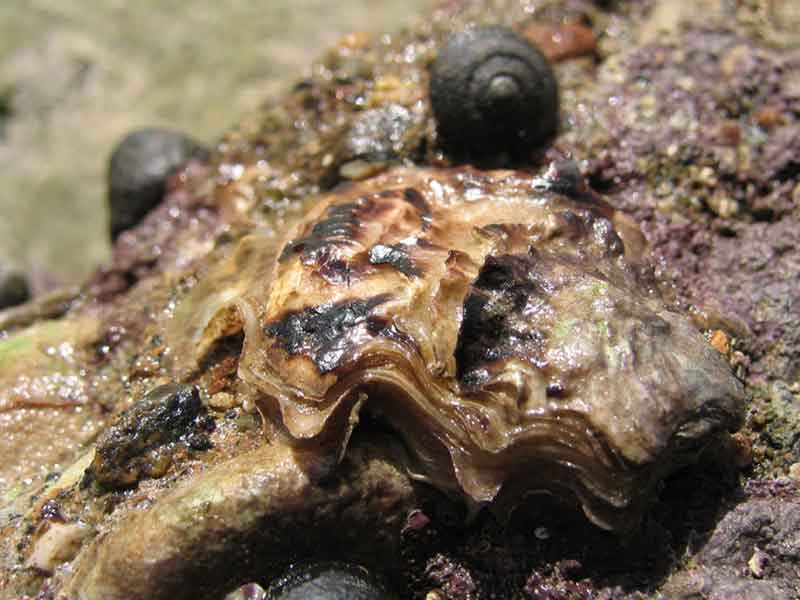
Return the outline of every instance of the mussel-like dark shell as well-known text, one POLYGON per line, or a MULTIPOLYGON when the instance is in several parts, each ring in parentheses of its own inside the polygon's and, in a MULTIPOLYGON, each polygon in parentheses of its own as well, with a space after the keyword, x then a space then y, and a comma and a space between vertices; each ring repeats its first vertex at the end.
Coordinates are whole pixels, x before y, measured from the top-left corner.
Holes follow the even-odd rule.
POLYGON ((445 145, 465 154, 479 155, 502 151, 520 154, 544 142, 555 133, 558 123, 558 95, 556 78, 547 59, 537 48, 505 27, 491 26, 471 28, 451 37, 440 50, 431 70, 430 96, 439 131, 445 145))

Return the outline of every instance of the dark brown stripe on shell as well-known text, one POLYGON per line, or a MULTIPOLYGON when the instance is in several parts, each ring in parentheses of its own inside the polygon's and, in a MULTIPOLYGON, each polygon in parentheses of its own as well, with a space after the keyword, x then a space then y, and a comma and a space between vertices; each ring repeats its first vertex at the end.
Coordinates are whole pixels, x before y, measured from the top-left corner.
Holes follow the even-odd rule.
POLYGON ((356 203, 334 205, 329 207, 324 218, 316 223, 307 235, 287 243, 278 260, 282 262, 297 254, 302 254, 303 258, 316 260, 317 256, 331 246, 355 236, 359 225, 358 215, 359 207, 356 203))
POLYGON ((495 363, 511 356, 524 357, 540 368, 546 367, 544 357, 547 341, 547 333, 534 326, 524 314, 536 304, 546 303, 552 291, 546 276, 540 269, 534 256, 527 255, 501 255, 487 258, 464 301, 464 315, 455 352, 457 375, 462 385, 468 388, 481 386, 488 379, 495 363))
POLYGON ((374 335, 380 333, 369 320, 370 315, 374 308, 390 300, 391 294, 381 294, 365 300, 351 300, 309 307, 297 312, 290 313, 278 320, 265 326, 264 330, 267 335, 276 339, 282 348, 290 355, 304 355, 310 358, 322 374, 330 372, 341 366, 357 345, 355 331, 367 331, 374 335))
POLYGON ((430 206, 421 193, 417 190, 413 188, 406 188, 403 192, 403 197, 405 201, 414 206, 421 218, 422 217, 429 217, 431 212, 430 206))

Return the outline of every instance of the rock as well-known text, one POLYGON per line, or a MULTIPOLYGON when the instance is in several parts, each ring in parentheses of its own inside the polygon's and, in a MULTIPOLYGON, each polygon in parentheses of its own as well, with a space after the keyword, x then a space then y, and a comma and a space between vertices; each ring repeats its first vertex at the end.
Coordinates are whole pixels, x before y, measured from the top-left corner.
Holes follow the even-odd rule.
POLYGON ((681 572, 670 579, 658 596, 658 600, 696 600, 701 598, 705 600, 790 600, 796 597, 793 593, 790 585, 787 581, 778 585, 773 581, 755 580, 742 576, 737 570, 726 568, 721 569, 702 568, 689 571, 681 572))
POLYGON ((390 104, 384 107, 368 110, 355 117, 347 133, 343 138, 338 153, 338 162, 343 163, 358 159, 368 162, 379 162, 399 159, 403 154, 402 149, 405 136, 409 129, 413 124, 413 115, 406 107, 396 104, 390 104))
POLYGON ((522 30, 522 36, 539 47, 550 60, 556 62, 587 56, 592 56, 596 51, 596 40, 594 34, 590 28, 582 24, 574 22, 556 25, 533 21, 522 30))
POLYGON ((696 557, 699 568, 674 574, 663 588, 660 599, 687 599, 701 597, 708 600, 750 599, 763 600, 779 600, 795 598, 796 583, 800 578, 800 499, 785 500, 777 497, 749 499, 724 516, 696 557))
MULTIPOLYGON (((736 237, 716 239, 707 252, 682 252, 677 264, 683 269, 681 273, 699 273, 699 275, 686 275, 684 283, 691 286, 696 298, 708 305, 718 303, 724 313, 738 317, 745 321, 754 335, 743 339, 740 347, 751 359, 750 375, 762 377, 768 372, 771 378, 793 381, 800 367, 800 333, 795 326, 800 316, 800 292, 792 277, 800 266, 800 231, 796 217, 788 216, 775 223, 754 223, 738 230, 736 237), (728 283, 731 273, 735 273, 737 278, 735 287, 728 283), (702 253, 702 259, 690 267, 689 263, 702 253)), ((704 248, 707 240, 702 234, 693 238, 690 243, 704 248)), ((677 234, 674 241, 681 239, 677 234)))
POLYGON ((26 564, 47 573, 52 573, 59 564, 72 560, 77 554, 84 540, 92 533, 91 528, 81 522, 71 523, 64 523, 52 521, 46 523, 43 531, 37 532, 33 550, 26 564))
POLYGON ((707 600, 782 600, 796 597, 796 583, 800 578, 800 500, 754 498, 742 503, 723 517, 696 558, 699 568, 678 573, 667 582, 659 597, 664 599, 703 598, 707 600))
POLYGON ((786 501, 779 501, 764 499, 754 499, 739 505, 722 519, 697 557, 698 564, 711 567, 729 567, 740 570, 747 568, 748 563, 757 549, 770 558, 764 577, 783 578, 796 581, 800 579, 800 500, 786 501))
POLYGON ((774 179, 783 180, 796 178, 800 170, 800 125, 792 125, 779 128, 770 135, 764 149, 763 162, 764 169, 763 174, 766 181, 774 179))
POLYGON ((470 571, 462 565, 443 555, 439 554, 430 559, 426 566, 426 575, 429 580, 440 588, 447 599, 458 600, 476 600, 478 596, 478 588, 470 571))
POLYGON ((386 436, 360 436, 356 433, 347 453, 333 474, 310 455, 282 444, 264 444, 180 480, 174 489, 148 509, 131 511, 107 535, 101 536, 73 562, 75 574, 64 590, 65 597, 89 600, 217 600, 230 590, 231 581, 272 580, 291 557, 308 557, 309 562, 320 557, 345 555, 353 562, 396 573, 400 561, 401 527, 409 510, 422 502, 403 470, 392 463, 394 453, 402 450, 386 436), (202 565, 201 585, 198 581, 198 565, 202 565), (191 518, 180 517, 188 509, 191 518))

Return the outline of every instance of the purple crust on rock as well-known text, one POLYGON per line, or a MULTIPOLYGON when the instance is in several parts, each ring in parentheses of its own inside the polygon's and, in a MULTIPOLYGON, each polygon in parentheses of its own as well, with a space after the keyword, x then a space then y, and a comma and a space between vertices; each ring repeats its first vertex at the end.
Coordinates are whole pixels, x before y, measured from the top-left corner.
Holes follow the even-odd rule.
POLYGON ((800 264, 797 203, 800 166, 800 132, 793 116, 800 113, 800 95, 793 80, 785 75, 800 70, 800 52, 779 52, 727 27, 688 25, 666 43, 659 40, 636 48, 622 57, 619 69, 599 70, 597 99, 603 99, 588 110, 565 106, 571 129, 556 146, 584 158, 585 171, 595 185, 605 189, 616 206, 634 212, 663 265, 674 274, 675 281, 686 300, 738 316, 751 328, 753 336, 743 348, 753 357, 752 375, 762 378, 794 379, 800 368, 800 354, 796 324, 800 319, 800 289, 795 278, 800 264), (634 114, 653 114, 653 119, 630 118, 634 114))

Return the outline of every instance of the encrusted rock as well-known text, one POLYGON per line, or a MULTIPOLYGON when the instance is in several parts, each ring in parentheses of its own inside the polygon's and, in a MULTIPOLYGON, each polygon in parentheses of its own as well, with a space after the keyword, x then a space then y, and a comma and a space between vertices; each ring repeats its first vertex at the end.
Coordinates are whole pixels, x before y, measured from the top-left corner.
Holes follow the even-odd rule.
POLYGON ((364 171, 372 175, 376 168, 380 169, 387 162, 396 161, 414 150, 406 147, 408 143, 409 131, 414 125, 415 117, 411 111, 405 107, 397 104, 390 104, 383 107, 365 111, 355 117, 332 157, 335 166, 339 167, 340 175, 347 179, 362 179, 354 174, 357 164, 361 164, 364 171))
POLYGON ((661 597, 665 599, 703 597, 711 600, 744 599, 782 600, 796 597, 796 584, 800 577, 800 500, 779 502, 774 499, 750 498, 724 516, 695 558, 698 568, 674 575, 665 586, 661 597))

